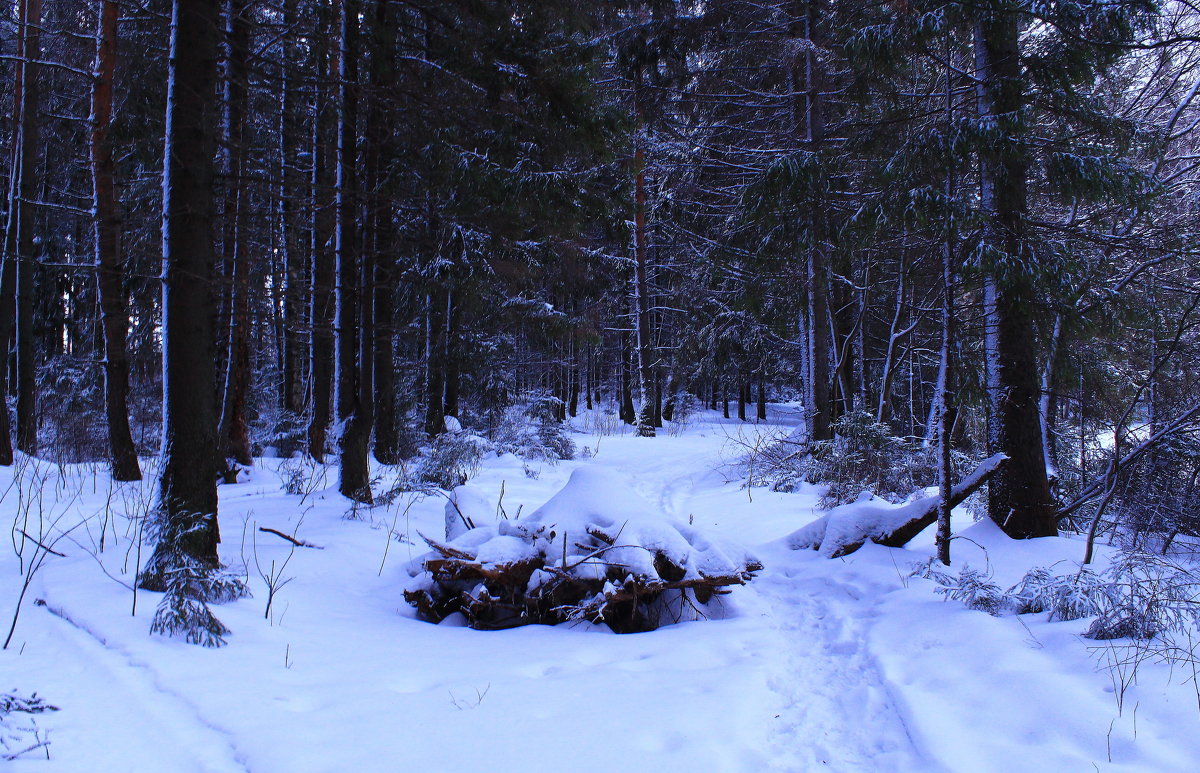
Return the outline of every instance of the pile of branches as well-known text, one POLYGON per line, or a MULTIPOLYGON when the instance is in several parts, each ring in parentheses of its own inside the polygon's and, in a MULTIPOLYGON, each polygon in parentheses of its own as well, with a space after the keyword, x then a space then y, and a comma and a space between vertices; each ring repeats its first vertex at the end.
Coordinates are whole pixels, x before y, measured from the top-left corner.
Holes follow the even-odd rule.
POLYGON ((671 523, 632 496, 621 497, 620 484, 596 472, 581 468, 563 491, 531 516, 473 528, 444 542, 421 535, 433 550, 411 565, 414 580, 404 594, 421 619, 436 623, 458 612, 472 628, 492 630, 531 624, 556 624, 575 620, 605 625, 618 633, 647 631, 688 616, 706 618, 705 607, 713 598, 751 580, 762 567, 758 561, 734 546, 715 544, 688 526, 671 523), (602 489, 610 494, 604 503, 595 494, 602 489))
POLYGON ((528 624, 551 624, 580 620, 606 625, 618 634, 656 629, 673 610, 677 620, 679 604, 687 604, 697 611, 715 596, 727 594, 730 586, 746 584, 762 566, 752 559, 719 574, 689 573, 686 567, 663 551, 622 543, 620 534, 589 527, 584 537, 570 544, 571 553, 553 558, 536 548, 553 544, 555 532, 545 533, 545 525, 532 530, 504 521, 501 526, 512 525, 497 537, 524 541, 532 550, 527 555, 495 562, 480 558, 479 552, 424 538, 434 552, 422 562, 427 581, 405 592, 405 599, 417 609, 419 618, 435 623, 458 611, 472 628, 490 630, 509 628, 528 624), (631 573, 625 565, 605 562, 604 556, 618 548, 647 550, 654 568, 653 573, 631 573))

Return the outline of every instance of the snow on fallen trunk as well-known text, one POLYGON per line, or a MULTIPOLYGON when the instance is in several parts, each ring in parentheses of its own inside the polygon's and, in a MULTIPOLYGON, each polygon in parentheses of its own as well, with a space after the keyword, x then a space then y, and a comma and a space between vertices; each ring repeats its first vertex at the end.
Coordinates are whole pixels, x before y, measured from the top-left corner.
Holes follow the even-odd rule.
POLYGON ((528 517, 472 528, 444 542, 422 535, 433 550, 413 564, 414 579, 404 594, 421 618, 435 623, 458 611, 472 627, 484 629, 508 628, 532 623, 553 624, 576 619, 606 624, 618 633, 649 630, 687 610, 702 614, 710 599, 750 580, 762 565, 741 548, 711 540, 692 528, 667 520, 611 472, 592 466, 577 468, 564 488, 528 517))
MULTIPOLYGON (((899 507, 893 507, 870 502, 855 502, 833 508, 825 515, 788 536, 785 541, 791 549, 814 549, 826 557, 835 558, 852 553, 869 541, 889 547, 902 547, 923 530, 934 523, 942 500, 939 494, 918 499, 899 507)), ((1008 458, 1003 454, 997 454, 982 461, 972 473, 951 489, 950 503, 952 507, 959 505, 986 482, 1008 458)))

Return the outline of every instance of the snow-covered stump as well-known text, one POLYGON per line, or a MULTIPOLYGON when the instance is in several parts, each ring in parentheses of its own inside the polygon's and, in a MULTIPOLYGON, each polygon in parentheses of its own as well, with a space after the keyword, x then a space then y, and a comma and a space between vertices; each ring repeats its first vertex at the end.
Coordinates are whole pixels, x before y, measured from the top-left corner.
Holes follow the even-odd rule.
POLYGON ((649 630, 689 609, 701 617, 712 598, 729 592, 729 587, 749 582, 762 564, 737 546, 715 543, 692 528, 666 520, 611 472, 589 466, 575 470, 566 486, 530 516, 472 528, 445 542, 424 537, 433 550, 412 564, 413 579, 404 595, 425 621, 436 622, 460 612, 472 628, 493 629, 581 620, 605 624, 618 633, 649 630))
MULTIPOLYGON (((835 558, 853 553, 868 541, 888 547, 902 547, 923 530, 935 522, 941 502, 940 494, 918 499, 900 507, 883 506, 868 502, 854 502, 833 508, 825 515, 788 536, 785 541, 792 550, 809 549, 816 550, 826 557, 835 558)), ((997 454, 982 461, 972 473, 951 489, 950 504, 954 508, 977 490, 1008 460, 1004 454, 997 454)))

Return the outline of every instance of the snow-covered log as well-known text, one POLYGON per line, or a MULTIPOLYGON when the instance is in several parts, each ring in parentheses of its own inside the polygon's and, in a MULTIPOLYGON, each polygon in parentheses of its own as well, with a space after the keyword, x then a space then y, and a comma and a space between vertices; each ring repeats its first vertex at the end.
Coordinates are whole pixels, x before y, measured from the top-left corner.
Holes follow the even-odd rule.
POLYGON ((713 596, 728 592, 728 586, 745 584, 762 565, 738 546, 717 543, 688 526, 670 522, 611 472, 591 466, 577 469, 563 489, 528 517, 473 527, 444 542, 424 536, 432 551, 412 564, 413 581, 404 593, 421 618, 435 623, 454 613, 461 613, 472 627, 484 629, 506 628, 533 623, 553 624, 573 620, 605 624, 617 632, 647 631, 686 607, 700 613, 713 596))
MULTIPOLYGON (((902 547, 923 530, 935 522, 941 502, 941 495, 931 495, 911 502, 898 508, 869 502, 855 502, 833 508, 825 515, 790 535, 786 543, 793 549, 813 549, 830 558, 843 556, 855 551, 868 541, 890 547, 902 547)), ((982 461, 974 471, 952 488, 950 498, 952 507, 961 503, 984 484, 1008 459, 1004 454, 997 454, 982 461)))

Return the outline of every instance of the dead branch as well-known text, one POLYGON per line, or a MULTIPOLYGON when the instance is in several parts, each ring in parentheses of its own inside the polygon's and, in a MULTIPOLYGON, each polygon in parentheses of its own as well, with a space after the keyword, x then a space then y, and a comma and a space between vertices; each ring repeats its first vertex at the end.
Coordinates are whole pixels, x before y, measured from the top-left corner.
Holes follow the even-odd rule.
POLYGON ((323 549, 323 547, 291 536, 272 528, 266 527, 259 527, 259 531, 262 532, 273 534, 289 542, 298 547, 318 549, 323 549))

